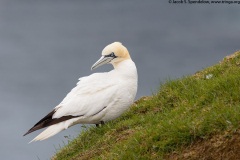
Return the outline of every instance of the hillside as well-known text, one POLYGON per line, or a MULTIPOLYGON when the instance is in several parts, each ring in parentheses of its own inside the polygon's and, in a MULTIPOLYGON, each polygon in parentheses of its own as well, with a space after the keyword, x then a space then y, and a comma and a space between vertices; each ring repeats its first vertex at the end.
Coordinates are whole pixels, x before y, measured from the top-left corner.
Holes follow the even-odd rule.
POLYGON ((118 119, 98 128, 92 126, 84 130, 77 138, 70 141, 69 144, 60 149, 52 159, 57 160, 102 159, 184 159, 240 159, 240 96, 240 50, 232 55, 225 58, 218 64, 200 71, 193 75, 179 79, 169 81, 161 85, 157 93, 149 97, 144 97, 137 101, 131 106, 130 110, 118 119))

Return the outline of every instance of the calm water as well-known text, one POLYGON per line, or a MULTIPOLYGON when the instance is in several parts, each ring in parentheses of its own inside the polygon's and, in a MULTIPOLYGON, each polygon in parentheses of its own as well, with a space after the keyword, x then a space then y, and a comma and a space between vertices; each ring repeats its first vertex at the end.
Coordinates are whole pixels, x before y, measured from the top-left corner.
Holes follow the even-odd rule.
MULTIPOLYGON (((8 160, 18 160, 49 159, 60 145, 62 146, 67 140, 64 136, 76 136, 81 129, 80 124, 46 141, 29 144, 26 144, 40 132, 34 133, 26 137, 21 137, 27 130, 56 106, 75 85, 79 77, 94 73, 89 69, 99 57, 102 50, 106 45, 114 41, 121 41, 129 50, 137 66, 139 75, 139 87, 137 98, 146 95, 150 95, 156 90, 160 83, 170 78, 172 79, 193 73, 219 61, 225 56, 239 49, 240 35, 240 14, 239 5, 174 5, 160 0, 141 2, 136 0, 116 2, 108 1, 76 1, 72 0, 58 1, 0 0, 0 73, 1 77, 0 94, 1 110, 0 114, 1 140, 0 151, 1 159, 8 160)), ((108 65, 95 70, 94 72, 108 71, 112 67, 108 65)))

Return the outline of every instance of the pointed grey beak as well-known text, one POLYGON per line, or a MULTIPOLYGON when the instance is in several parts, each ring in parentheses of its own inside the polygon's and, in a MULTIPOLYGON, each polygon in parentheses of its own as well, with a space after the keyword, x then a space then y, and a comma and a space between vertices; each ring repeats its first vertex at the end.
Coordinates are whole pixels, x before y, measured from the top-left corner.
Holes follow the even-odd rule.
POLYGON ((115 58, 112 57, 102 56, 91 68, 91 70, 98 68, 98 67, 108 63, 113 59, 115 58))

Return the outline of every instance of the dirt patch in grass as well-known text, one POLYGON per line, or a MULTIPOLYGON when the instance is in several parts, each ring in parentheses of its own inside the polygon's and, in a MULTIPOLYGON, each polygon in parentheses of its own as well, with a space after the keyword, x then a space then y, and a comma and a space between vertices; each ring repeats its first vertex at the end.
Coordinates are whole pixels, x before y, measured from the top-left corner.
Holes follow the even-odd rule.
POLYGON ((134 130, 129 129, 124 131, 122 133, 116 137, 116 144, 118 141, 122 141, 128 139, 134 132, 135 134, 134 130))
POLYGON ((177 160, 187 159, 188 160, 239 160, 240 158, 240 130, 237 131, 233 133, 225 132, 224 135, 215 135, 207 139, 203 140, 198 140, 188 147, 177 152, 169 154, 166 158, 166 159, 177 160))

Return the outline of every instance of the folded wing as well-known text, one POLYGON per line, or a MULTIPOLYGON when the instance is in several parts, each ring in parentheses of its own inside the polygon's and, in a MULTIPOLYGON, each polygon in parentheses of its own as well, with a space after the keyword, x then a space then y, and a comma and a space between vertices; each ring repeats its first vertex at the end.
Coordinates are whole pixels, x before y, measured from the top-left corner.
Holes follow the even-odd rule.
MULTIPOLYGON (((114 99, 114 95, 116 91, 116 84, 114 79, 108 79, 107 74, 111 73, 109 72, 106 73, 96 73, 89 76, 80 78, 78 83, 76 87, 71 90, 59 105, 55 107, 53 111, 48 114, 32 127, 25 135, 37 130, 54 125, 72 119, 79 117, 83 118, 87 118, 95 115, 100 112, 107 107, 110 102, 114 99)), ((62 125, 66 128, 70 127, 62 125)), ((61 128, 60 131, 65 128, 61 128)))

